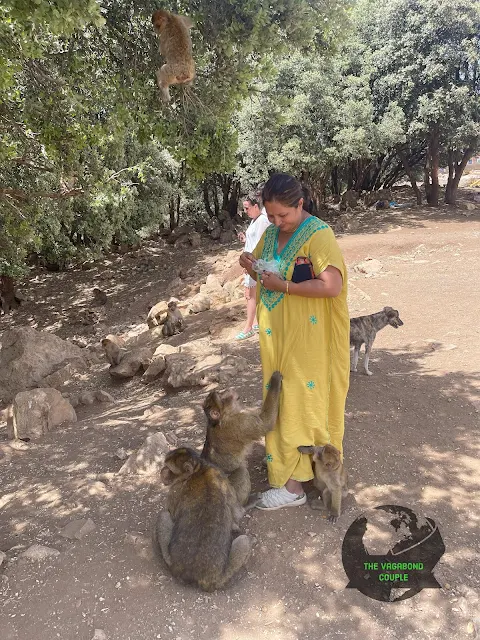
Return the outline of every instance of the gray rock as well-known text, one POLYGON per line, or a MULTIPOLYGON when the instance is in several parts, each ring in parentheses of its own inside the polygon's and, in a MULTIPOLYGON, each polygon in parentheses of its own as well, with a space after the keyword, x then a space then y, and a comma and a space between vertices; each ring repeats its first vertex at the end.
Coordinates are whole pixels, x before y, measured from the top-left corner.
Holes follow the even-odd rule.
POLYGON ((99 402, 108 403, 114 403, 115 401, 112 395, 107 392, 103 390, 97 390, 95 393, 95 397, 99 402))
POLYGON ((41 438, 44 434, 53 430, 60 425, 67 422, 77 422, 77 417, 74 409, 68 400, 62 396, 60 392, 51 388, 45 389, 34 389, 16 394, 13 405, 13 420, 11 425, 7 424, 7 436, 11 439, 22 439, 29 438, 33 440, 41 438))
POLYGON ((7 402, 11 401, 15 396, 19 392, 41 386, 44 378, 52 374, 69 362, 83 363, 86 368, 88 364, 84 358, 84 352, 78 347, 50 333, 37 331, 29 327, 19 327, 4 332, 1 338, 0 361, 0 400, 7 402))
POLYGON ((48 547, 43 545, 33 544, 27 549, 19 555, 19 558, 25 558, 34 561, 41 561, 46 559, 50 557, 55 557, 60 555, 60 552, 56 549, 48 547))
POLYGON ((171 449, 163 433, 159 432, 147 437, 144 443, 136 452, 132 454, 118 472, 121 475, 127 474, 146 475, 150 475, 158 473, 163 466, 166 453, 171 449))
POLYGON ((370 275, 375 274, 381 271, 384 265, 377 259, 373 258, 368 258, 363 261, 359 263, 354 266, 354 270, 358 272, 363 274, 370 275))
POLYGON ((96 527, 95 523, 90 519, 80 519, 72 521, 65 526, 60 533, 61 536, 70 539, 77 539, 79 540, 93 531, 96 527))

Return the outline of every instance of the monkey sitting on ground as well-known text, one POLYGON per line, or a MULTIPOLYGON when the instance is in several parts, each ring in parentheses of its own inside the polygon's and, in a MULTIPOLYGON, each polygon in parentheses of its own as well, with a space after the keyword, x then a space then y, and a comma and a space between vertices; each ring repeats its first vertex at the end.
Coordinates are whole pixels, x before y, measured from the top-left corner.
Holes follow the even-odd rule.
POLYGON ((298 446, 299 453, 313 455, 312 461, 314 465, 315 474, 314 483, 315 487, 320 491, 324 505, 319 505, 317 501, 310 504, 313 509, 325 509, 329 512, 328 521, 334 524, 341 513, 341 507, 342 497, 346 497, 348 493, 347 478, 347 472, 345 466, 341 460, 341 452, 329 443, 324 446, 298 446))
POLYGON ((123 338, 110 334, 101 340, 101 344, 104 349, 106 357, 109 363, 113 366, 117 366, 120 362, 127 351, 124 347, 125 342, 123 338))
POLYGON ((242 410, 238 402, 238 394, 233 390, 228 390, 220 394, 216 391, 210 392, 204 402, 203 407, 208 422, 205 442, 201 456, 219 466, 227 475, 237 495, 240 504, 246 505, 252 488, 246 460, 253 442, 261 437, 274 428, 278 415, 282 376, 280 372, 276 371, 271 376, 268 392, 261 410, 242 410))
POLYGON ((194 450, 184 447, 169 452, 165 458, 165 465, 160 472, 163 483, 170 487, 167 502, 167 509, 158 516, 153 533, 153 541, 174 576, 187 582, 196 584, 206 591, 213 591, 224 586, 247 561, 251 552, 251 540, 247 535, 241 535, 232 540, 232 531, 238 531, 238 523, 244 513, 228 480, 222 471, 204 459, 194 450))
POLYGON ((190 32, 193 24, 188 17, 174 14, 164 10, 156 10, 152 16, 152 22, 160 40, 160 52, 167 62, 156 72, 158 85, 160 89, 162 98, 166 102, 170 102, 169 86, 173 84, 190 84, 195 77, 195 65, 192 55, 192 46, 190 32))
POLYGON ((185 323, 181 311, 177 307, 177 303, 173 301, 168 303, 167 316, 162 328, 162 336, 166 338, 182 332, 185 327, 185 323))

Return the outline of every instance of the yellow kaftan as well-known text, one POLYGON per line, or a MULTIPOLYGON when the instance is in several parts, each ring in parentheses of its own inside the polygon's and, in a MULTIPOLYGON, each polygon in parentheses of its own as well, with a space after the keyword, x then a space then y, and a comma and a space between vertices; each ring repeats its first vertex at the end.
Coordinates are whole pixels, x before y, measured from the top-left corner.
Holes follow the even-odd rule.
POLYGON ((263 394, 265 398, 271 374, 277 369, 282 373, 283 378, 279 417, 274 430, 266 434, 267 467, 270 486, 283 487, 289 478, 304 482, 313 478, 310 456, 297 452, 298 445, 323 445, 329 442, 343 452, 344 411, 349 382, 350 355, 349 344, 349 316, 347 304, 347 273, 343 257, 330 226, 315 217, 308 217, 297 229, 281 252, 277 254, 278 228, 272 225, 266 230, 254 251, 255 257, 267 260, 277 260, 282 276, 290 281, 297 256, 309 258, 316 277, 331 264, 342 273, 343 285, 341 293, 336 298, 311 298, 282 294, 257 285, 257 314, 260 330, 260 347, 263 375, 263 394))

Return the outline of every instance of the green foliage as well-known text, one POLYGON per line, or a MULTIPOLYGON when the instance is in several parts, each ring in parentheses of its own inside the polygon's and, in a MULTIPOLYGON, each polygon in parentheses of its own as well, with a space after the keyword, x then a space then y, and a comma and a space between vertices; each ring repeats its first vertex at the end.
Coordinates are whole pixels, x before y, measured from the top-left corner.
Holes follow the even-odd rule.
POLYGON ((114 242, 134 241, 135 235, 166 221, 176 196, 189 211, 198 212, 198 184, 204 177, 233 171, 238 138, 232 119, 254 79, 269 73, 270 51, 281 52, 331 39, 340 15, 344 14, 343 0, 281 0, 273 4, 260 0, 196 0, 192 3, 166 2, 161 7, 190 15, 195 24, 192 35, 198 77, 193 88, 172 87, 173 102, 166 106, 160 103, 155 81, 155 69, 162 63, 150 16, 158 3, 147 0, 80 0, 74 3, 64 0, 7 0, 0 9, 0 125, 0 208, 2 272, 12 272, 22 267, 27 251, 41 251, 47 260, 61 264, 100 252, 114 242))

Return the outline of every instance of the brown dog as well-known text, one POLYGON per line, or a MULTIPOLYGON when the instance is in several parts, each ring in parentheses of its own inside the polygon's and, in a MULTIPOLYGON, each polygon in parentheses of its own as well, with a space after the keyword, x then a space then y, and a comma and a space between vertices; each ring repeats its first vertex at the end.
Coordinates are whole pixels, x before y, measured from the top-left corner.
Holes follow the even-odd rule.
POLYGON ((377 332, 388 325, 397 328, 404 324, 399 316, 399 312, 391 307, 385 307, 382 311, 369 315, 350 319, 350 347, 354 349, 352 361, 351 371, 356 372, 361 345, 365 343, 365 358, 364 362, 365 372, 368 376, 373 374, 368 367, 370 354, 377 332))

